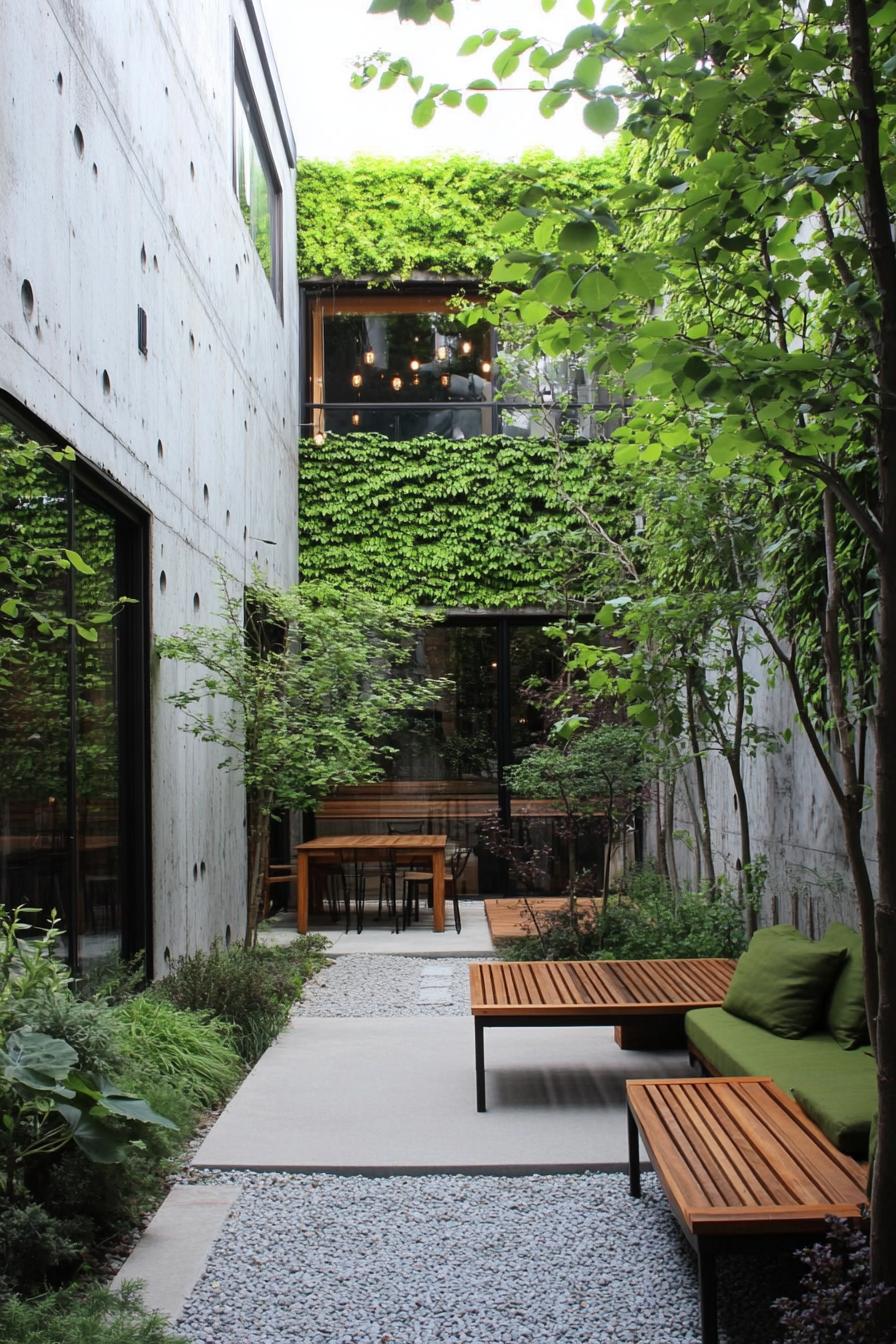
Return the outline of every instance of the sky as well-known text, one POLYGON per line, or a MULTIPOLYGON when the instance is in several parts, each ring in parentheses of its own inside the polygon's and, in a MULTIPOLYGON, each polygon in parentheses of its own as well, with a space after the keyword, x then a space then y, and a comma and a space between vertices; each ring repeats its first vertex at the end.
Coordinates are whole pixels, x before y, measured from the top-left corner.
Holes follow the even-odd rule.
POLYGON ((355 60, 380 50, 410 58, 414 69, 429 80, 461 85, 470 79, 488 75, 483 53, 460 59, 455 54, 465 36, 489 26, 538 27, 540 37, 556 41, 581 20, 572 0, 559 0, 556 10, 545 16, 535 0, 457 0, 453 26, 434 21, 424 27, 400 23, 394 15, 367 15, 368 0, 261 0, 300 156, 337 160, 363 153, 403 158, 453 152, 476 153, 500 161, 516 158, 527 148, 545 146, 566 157, 601 153, 604 141, 584 127, 578 98, 547 121, 537 111, 538 97, 524 88, 494 95, 482 119, 464 109, 440 110, 427 128, 414 128, 409 117, 415 96, 404 81, 389 91, 351 90, 349 82, 355 60))

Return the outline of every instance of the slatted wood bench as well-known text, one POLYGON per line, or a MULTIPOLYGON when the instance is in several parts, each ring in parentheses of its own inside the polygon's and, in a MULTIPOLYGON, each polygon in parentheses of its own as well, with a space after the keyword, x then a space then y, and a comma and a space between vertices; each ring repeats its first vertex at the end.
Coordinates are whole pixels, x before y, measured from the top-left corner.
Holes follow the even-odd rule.
POLYGON ((639 1134, 676 1217, 697 1254, 703 1344, 718 1344, 716 1258, 718 1252, 750 1248, 770 1235, 800 1245, 823 1236, 827 1216, 858 1220, 865 1200, 866 1168, 837 1150, 790 1097, 783 1094, 768 1077, 641 1080, 627 1082, 630 1187, 633 1197, 640 1194, 639 1134))
POLYGON ((648 1049, 679 1042, 683 1046, 683 1016, 692 1008, 720 1005, 724 997, 736 963, 731 959, 711 958, 600 962, 510 962, 474 963, 469 967, 471 1007, 474 1019, 477 1111, 485 1111, 484 1032, 487 1027, 564 1026, 612 1024, 617 1027, 617 1042, 624 1048, 648 1049))

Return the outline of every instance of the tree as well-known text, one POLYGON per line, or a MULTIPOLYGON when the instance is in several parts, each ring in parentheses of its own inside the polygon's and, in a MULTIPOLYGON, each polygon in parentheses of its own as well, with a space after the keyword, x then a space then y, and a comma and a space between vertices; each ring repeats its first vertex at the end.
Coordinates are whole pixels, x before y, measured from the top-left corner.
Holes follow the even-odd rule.
POLYGON ((253 944, 268 864, 270 819, 286 810, 312 809, 337 787, 375 779, 392 750, 388 736, 403 725, 407 712, 429 705, 444 690, 444 681, 414 677, 410 661, 421 618, 412 608, 313 584, 278 590, 256 572, 245 594, 230 588, 223 568, 219 566, 220 625, 189 628, 156 642, 157 655, 205 669, 186 687, 168 698, 184 715, 183 730, 225 750, 219 767, 239 773, 246 789, 248 857, 245 944, 253 944))
MULTIPOLYGON (((510 251, 494 278, 505 285, 491 306, 493 321, 533 300, 551 309, 532 338, 547 353, 587 347, 592 366, 613 373, 637 398, 616 456, 620 466, 682 446, 706 455, 712 473, 723 479, 741 459, 775 483, 797 474, 825 491, 827 556, 844 528, 864 539, 876 560, 876 675, 875 704, 878 894, 863 882, 858 823, 864 796, 850 764, 846 724, 839 738, 845 831, 861 920, 869 1011, 879 1070, 879 1145, 871 1201, 872 1279, 896 1285, 896 1230, 889 1215, 896 1198, 896 857, 896 472, 896 249, 892 229, 896 166, 893 154, 896 14, 892 5, 861 0, 788 0, 774 7, 761 0, 716 0, 712 7, 678 0, 615 0, 596 24, 594 0, 578 0, 579 23, 556 51, 519 29, 489 30, 466 39, 462 51, 496 50, 489 78, 467 86, 466 106, 481 114, 493 89, 527 63, 545 115, 580 97, 585 122, 599 134, 614 130, 623 110, 625 131, 643 142, 642 170, 608 200, 583 203, 558 231, 542 233, 539 248, 510 251), (619 243, 612 263, 596 259, 598 238, 608 231, 619 243), (872 488, 856 490, 856 468, 868 463, 872 488), (656 224, 646 244, 643 221, 656 224)), ((842 689, 837 569, 829 563, 826 578, 827 693, 835 715, 842 689)), ((440 0, 375 0, 372 8, 420 21, 453 18, 453 6, 440 0)), ((461 90, 418 82, 415 120, 423 125, 438 109, 465 101, 461 90)), ((417 80, 411 69, 387 60, 380 81, 417 80)), ((549 193, 532 189, 520 210, 540 212, 549 193)), ((376 77, 369 62, 359 79, 376 77)))

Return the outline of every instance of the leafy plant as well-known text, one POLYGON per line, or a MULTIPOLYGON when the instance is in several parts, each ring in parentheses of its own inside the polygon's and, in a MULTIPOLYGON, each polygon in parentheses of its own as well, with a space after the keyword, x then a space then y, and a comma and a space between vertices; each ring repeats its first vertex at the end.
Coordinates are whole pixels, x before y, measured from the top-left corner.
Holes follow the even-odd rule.
POLYGON ((591 159, 563 160, 546 151, 530 151, 518 163, 496 163, 472 155, 398 160, 362 156, 346 164, 308 160, 298 162, 296 188, 299 277, 357 278, 407 276, 413 271, 428 270, 439 276, 487 276, 503 249, 499 236, 494 233, 494 224, 517 204, 521 194, 536 182, 548 180, 559 197, 571 204, 600 196, 624 179, 622 156, 612 152, 591 159))
POLYGON ((28 1301, 16 1298, 0 1303, 0 1337, 21 1344, 187 1344, 183 1337, 172 1332, 169 1323, 161 1316, 142 1307, 139 1287, 126 1283, 118 1293, 97 1285, 87 1289, 69 1288, 28 1301))
POLYGON ((73 1141, 92 1162, 116 1163, 125 1159, 129 1138, 108 1122, 112 1118, 175 1129, 171 1121, 153 1111, 144 1100, 133 1096, 103 1078, 77 1071, 78 1053, 64 1041, 23 1028, 10 1032, 0 1050, 0 1066, 5 1085, 0 1093, 3 1121, 0 1149, 5 1158, 6 1194, 11 1199, 16 1195, 18 1170, 31 1158, 54 1152, 73 1141))
POLYGON ((574 915, 567 911, 545 914, 530 910, 537 934, 505 945, 501 954, 508 960, 552 959, 651 959, 701 957, 737 957, 746 945, 742 904, 727 882, 712 891, 674 893, 668 881, 647 865, 627 872, 621 889, 607 904, 584 900, 577 901, 574 915))
POLYGON ((321 940, 296 940, 292 950, 260 947, 226 949, 217 943, 207 952, 199 951, 179 959, 168 975, 158 983, 155 990, 180 1008, 211 1014, 232 1026, 234 1044, 243 1060, 250 1065, 267 1049, 288 1021, 290 1007, 300 995, 302 982, 308 971, 325 963, 317 949, 321 940))
POLYGON ((120 1047, 127 1059, 137 1060, 141 1074, 155 1077, 174 1086, 199 1107, 211 1107, 230 1094, 242 1074, 242 1063, 233 1043, 233 1026, 219 1018, 210 1018, 208 1014, 176 1007, 173 1002, 158 994, 150 992, 133 997, 112 1010, 118 1030, 120 1047))
POLYGON ((892 1297, 894 1289, 871 1284, 870 1253, 866 1231, 831 1217, 825 1241, 796 1253, 806 1267, 798 1297, 778 1299, 772 1307, 779 1312, 783 1333, 780 1344, 888 1344, 894 1344, 896 1331, 876 1325, 877 1307, 882 1298, 892 1297))
POLYGON ((609 445, 564 442, 561 453, 549 439, 488 436, 465 439, 462 453, 454 440, 432 436, 396 442, 377 434, 356 433, 344 436, 328 435, 323 444, 303 440, 301 468, 301 536, 303 577, 309 582, 326 581, 347 589, 361 588, 388 600, 411 601, 431 606, 520 607, 553 602, 559 589, 580 601, 592 591, 591 575, 569 577, 569 556, 557 537, 569 530, 571 500, 601 517, 604 528, 618 536, 630 531, 635 510, 632 475, 622 476, 614 469, 609 445))

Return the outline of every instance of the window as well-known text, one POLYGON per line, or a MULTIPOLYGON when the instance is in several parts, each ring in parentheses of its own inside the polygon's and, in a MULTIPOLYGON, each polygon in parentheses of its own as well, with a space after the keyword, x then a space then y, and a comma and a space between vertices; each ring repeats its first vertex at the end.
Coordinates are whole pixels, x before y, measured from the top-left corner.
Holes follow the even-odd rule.
MULTIPOLYGON (((37 908, 45 920, 55 909, 65 930, 64 952, 77 969, 111 953, 129 956, 148 946, 146 827, 146 723, 144 559, 144 520, 107 497, 105 484, 74 464, 56 467, 47 457, 15 463, 9 447, 27 436, 0 420, 0 522, 14 554, 27 567, 37 548, 76 550, 86 568, 64 570, 37 562, 36 579, 45 612, 82 624, 95 638, 82 638, 71 625, 50 636, 26 627, 0 702, 0 903, 37 908), (111 609, 122 594, 139 598, 108 623, 92 623, 94 612, 111 609)), ((49 437, 30 427, 44 444, 49 437)))
POLYGON ((311 424, 314 433, 377 432, 397 441, 428 434, 458 439, 497 432, 493 399, 494 377, 493 331, 485 321, 470 327, 460 324, 447 297, 432 295, 362 295, 313 299, 311 306, 312 340, 311 424))
POLYGON ((244 57, 235 37, 234 156, 234 186, 242 215, 278 306, 282 305, 282 227, 281 220, 282 194, 252 92, 244 57))
POLYGON ((499 347, 494 330, 484 321, 468 326, 458 321, 456 296, 408 290, 392 294, 350 293, 310 294, 309 303, 311 363, 306 428, 312 434, 374 432, 396 441, 432 434, 460 440, 477 435, 503 434, 512 437, 581 437, 604 440, 621 421, 622 407, 586 370, 584 358, 574 355, 533 360, 503 341, 499 347))

